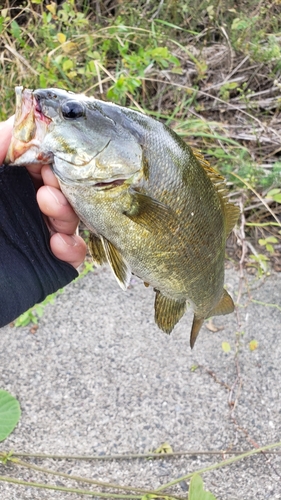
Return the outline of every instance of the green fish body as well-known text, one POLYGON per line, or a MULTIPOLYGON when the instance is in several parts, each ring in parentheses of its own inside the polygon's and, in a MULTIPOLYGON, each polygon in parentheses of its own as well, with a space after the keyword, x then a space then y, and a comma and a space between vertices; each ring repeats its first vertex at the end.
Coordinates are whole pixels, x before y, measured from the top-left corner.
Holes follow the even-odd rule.
POLYGON ((120 286, 126 290, 132 273, 155 289, 155 321, 162 330, 169 333, 185 312, 187 303, 191 304, 194 314, 190 343, 192 348, 204 320, 209 316, 231 313, 234 308, 233 301, 224 288, 224 261, 226 240, 239 215, 239 209, 228 201, 226 188, 223 178, 195 151, 170 129, 161 123, 141 113, 116 105, 55 89, 18 92, 19 108, 24 100, 31 103, 26 121, 30 130, 29 135, 22 118, 14 133, 18 148, 19 141, 24 136, 25 151, 22 155, 11 148, 8 161, 22 164, 42 160, 50 162, 63 192, 78 215, 92 232, 89 247, 94 260, 99 265, 108 262, 120 286), (40 136, 41 142, 37 152, 34 144, 29 150, 26 144, 35 142, 36 134, 40 136))

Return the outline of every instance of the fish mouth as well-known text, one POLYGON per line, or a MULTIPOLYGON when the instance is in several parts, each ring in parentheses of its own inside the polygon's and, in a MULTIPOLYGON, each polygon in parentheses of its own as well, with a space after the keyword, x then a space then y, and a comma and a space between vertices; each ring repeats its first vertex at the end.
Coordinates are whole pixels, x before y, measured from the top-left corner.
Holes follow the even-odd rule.
POLYGON ((74 185, 78 186, 87 184, 87 186, 91 186, 94 189, 98 191, 105 191, 120 187, 124 185, 128 181, 129 177, 119 178, 115 178, 104 180, 98 180, 91 177, 83 178, 79 179, 77 178, 75 179, 66 175, 62 175, 61 172, 56 170, 55 164, 52 164, 51 167, 54 173, 63 184, 74 185))
POLYGON ((50 163, 52 155, 39 153, 41 143, 46 133, 47 128, 52 120, 44 115, 41 110, 40 105, 34 95, 32 90, 26 89, 22 87, 16 87, 16 106, 13 133, 13 137, 6 157, 5 162, 12 163, 17 160, 22 156, 24 156, 23 163, 26 164, 27 157, 23 155, 30 150, 35 157, 31 163, 42 162, 50 163))
POLYGON ((51 118, 50 118, 43 114, 40 101, 38 97, 34 95, 32 97, 33 103, 34 119, 45 123, 48 125, 52 122, 51 118))
POLYGON ((127 179, 123 178, 119 179, 109 180, 105 182, 106 181, 98 182, 94 183, 93 186, 95 189, 104 190, 112 189, 119 186, 123 185, 127 179))

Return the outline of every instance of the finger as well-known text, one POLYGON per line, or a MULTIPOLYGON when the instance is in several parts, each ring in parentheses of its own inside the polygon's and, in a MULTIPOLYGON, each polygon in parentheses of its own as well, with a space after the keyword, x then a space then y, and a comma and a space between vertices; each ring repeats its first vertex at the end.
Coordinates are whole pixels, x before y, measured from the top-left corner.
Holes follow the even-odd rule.
POLYGON ((52 251, 57 258, 66 262, 76 268, 84 261, 86 254, 87 249, 86 244, 83 239, 79 236, 75 235, 70 236, 65 234, 55 233, 50 240, 50 246, 52 251))
POLYGON ((33 183, 36 189, 38 189, 43 183, 41 173, 41 168, 42 168, 40 164, 30 164, 26 166, 26 168, 32 178, 33 182, 33 183))
POLYGON ((33 164, 31 164, 26 167, 33 180, 36 189, 38 189, 43 184, 51 186, 57 188, 59 188, 59 184, 57 179, 53 172, 52 171, 49 165, 33 164))
POLYGON ((73 234, 79 222, 79 218, 75 213, 63 194, 59 189, 49 186, 42 186, 37 193, 37 201, 41 212, 49 218, 49 227, 55 231, 67 234, 73 234))
POLYGON ((41 170, 41 174, 43 179, 44 184, 50 186, 54 187, 59 189, 59 183, 55 175, 51 169, 49 165, 43 165, 41 170))
POLYGON ((0 165, 2 164, 5 158, 11 139, 12 135, 12 131, 14 120, 14 115, 4 122, 0 122, 0 135, 1 139, 0 148, 0 165))

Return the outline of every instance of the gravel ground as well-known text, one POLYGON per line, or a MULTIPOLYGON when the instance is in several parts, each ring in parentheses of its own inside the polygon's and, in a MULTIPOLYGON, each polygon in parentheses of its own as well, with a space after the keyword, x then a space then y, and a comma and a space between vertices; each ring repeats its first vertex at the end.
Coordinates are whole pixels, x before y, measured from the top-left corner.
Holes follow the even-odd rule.
MULTIPOLYGON (((108 269, 101 269, 73 283, 47 307, 35 334, 30 333, 29 327, 15 329, 8 326, 1 329, 0 386, 18 398, 22 409, 22 417, 16 429, 6 441, 0 444, 0 450, 21 452, 76 455, 100 455, 147 452, 167 441, 175 451, 191 451, 191 455, 155 460, 136 459, 126 460, 100 460, 96 461, 39 459, 33 460, 37 465, 89 478, 152 489, 179 477, 222 460, 222 455, 199 454, 200 451, 244 450, 281 441, 281 274, 273 274, 263 283, 250 276, 245 286, 238 313, 214 319, 214 324, 222 329, 214 333, 203 327, 193 351, 188 347, 192 316, 189 310, 169 337, 158 330, 153 321, 153 291, 135 279, 127 293, 121 291, 108 269), (229 342, 231 349, 228 354, 222 350, 222 342, 229 342), (258 340, 257 350, 249 350, 249 341, 258 340), (235 358, 236 344, 239 337, 239 354, 235 358)), ((281 500, 281 455, 270 454, 250 457, 228 466, 203 474, 204 485, 220 500, 281 500)), ((78 499, 87 498, 75 493, 54 492, 0 482, 1 500, 78 499)), ((0 465, 0 474, 59 485, 75 486, 70 480, 50 477, 22 468, 0 465)), ((236 297, 239 285, 238 272, 228 268, 226 275, 227 289, 236 297)), ((187 495, 188 482, 182 482, 173 491, 182 498, 187 495)))

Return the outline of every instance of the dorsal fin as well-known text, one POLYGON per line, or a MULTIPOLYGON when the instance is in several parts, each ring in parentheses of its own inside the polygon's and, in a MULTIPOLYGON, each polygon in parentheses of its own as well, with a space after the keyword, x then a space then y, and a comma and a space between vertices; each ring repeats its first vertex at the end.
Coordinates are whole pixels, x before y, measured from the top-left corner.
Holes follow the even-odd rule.
POLYGON ((212 182, 221 200, 224 212, 225 218, 225 232, 227 237, 232 230, 235 225, 240 214, 240 208, 229 202, 228 196, 228 192, 226 184, 224 177, 219 174, 215 169, 213 169, 209 163, 197 149, 192 148, 192 151, 195 157, 203 168, 208 176, 212 182))

